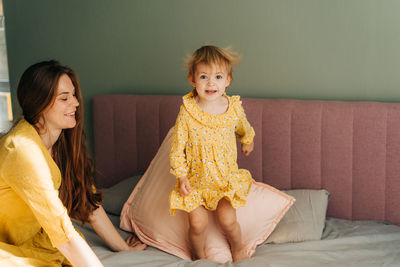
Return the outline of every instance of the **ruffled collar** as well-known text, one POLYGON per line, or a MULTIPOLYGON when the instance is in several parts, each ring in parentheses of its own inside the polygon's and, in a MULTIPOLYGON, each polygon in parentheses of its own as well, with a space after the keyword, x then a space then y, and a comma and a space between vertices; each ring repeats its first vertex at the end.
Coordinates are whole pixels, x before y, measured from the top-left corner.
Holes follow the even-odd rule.
POLYGON ((228 127, 234 124, 236 116, 233 116, 233 105, 232 98, 226 95, 228 102, 228 108, 226 112, 218 115, 208 113, 203 111, 197 103, 193 94, 193 92, 183 96, 183 103, 185 108, 191 116, 201 123, 209 127, 215 128, 218 127, 228 127))

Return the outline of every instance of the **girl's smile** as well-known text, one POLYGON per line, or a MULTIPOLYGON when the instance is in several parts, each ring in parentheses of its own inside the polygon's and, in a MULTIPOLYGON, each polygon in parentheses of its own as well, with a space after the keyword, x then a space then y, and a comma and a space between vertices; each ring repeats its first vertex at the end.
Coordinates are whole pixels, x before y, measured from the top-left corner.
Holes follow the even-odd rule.
POLYGON ((224 94, 226 89, 229 85, 231 81, 231 76, 229 75, 225 66, 219 66, 214 64, 208 65, 203 63, 199 63, 196 67, 196 72, 195 70, 194 76, 189 75, 188 77, 190 82, 193 87, 195 87, 199 98, 199 102, 205 104, 219 100, 224 94))
POLYGON ((205 91, 207 95, 211 95, 217 92, 217 90, 205 90, 205 91))

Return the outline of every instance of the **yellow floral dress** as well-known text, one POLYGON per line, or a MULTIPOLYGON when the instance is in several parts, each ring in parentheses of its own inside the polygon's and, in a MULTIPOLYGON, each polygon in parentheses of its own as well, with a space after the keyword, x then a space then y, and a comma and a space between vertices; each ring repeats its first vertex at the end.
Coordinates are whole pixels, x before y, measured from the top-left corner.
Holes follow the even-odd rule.
POLYGON ((229 104, 228 110, 224 114, 216 115, 204 112, 197 104, 192 92, 183 97, 183 103, 177 118, 171 143, 170 157, 171 173, 178 177, 188 176, 192 191, 186 198, 179 194, 179 180, 169 198, 170 212, 173 216, 177 208, 189 212, 201 205, 210 210, 215 210, 220 199, 225 198, 230 201, 234 208, 242 206, 246 203, 246 198, 251 186, 252 180, 250 172, 244 169, 238 169, 236 138, 243 144, 249 144, 253 142, 254 132, 245 115, 239 96, 227 97, 229 104))
POLYGON ((69 241, 79 234, 74 228, 65 208, 58 196, 58 189, 61 183, 61 173, 33 126, 23 119, 7 135, 0 139, 0 266, 65 266, 70 264, 56 247, 69 241))

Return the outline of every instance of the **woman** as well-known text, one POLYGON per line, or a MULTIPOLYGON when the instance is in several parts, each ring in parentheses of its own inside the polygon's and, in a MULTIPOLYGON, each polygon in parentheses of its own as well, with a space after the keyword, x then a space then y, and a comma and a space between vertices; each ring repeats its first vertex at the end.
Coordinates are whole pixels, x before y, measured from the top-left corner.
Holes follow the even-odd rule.
POLYGON ((18 101, 22 109, 23 117, 8 134, 0 138, 0 263, 9 265, 28 266, 59 266, 63 265, 84 266, 102 266, 99 260, 83 238, 77 232, 72 225, 71 218, 90 223, 99 236, 115 251, 144 249, 145 245, 131 237, 126 243, 113 226, 101 205, 102 194, 96 191, 93 180, 93 163, 86 150, 86 142, 83 130, 83 113, 81 92, 77 76, 73 70, 60 64, 56 61, 46 61, 32 65, 23 73, 17 89, 18 101))

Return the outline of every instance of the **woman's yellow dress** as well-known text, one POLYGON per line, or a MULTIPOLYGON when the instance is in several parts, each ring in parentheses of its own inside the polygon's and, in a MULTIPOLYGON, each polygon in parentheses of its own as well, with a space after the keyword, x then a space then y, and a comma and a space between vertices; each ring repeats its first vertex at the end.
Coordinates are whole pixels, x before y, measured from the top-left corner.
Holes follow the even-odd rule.
POLYGON ((33 126, 23 119, 8 134, 0 139, 0 266, 53 266, 70 265, 63 255, 55 247, 68 242, 78 234, 75 230, 65 208, 59 198, 58 192, 61 182, 61 173, 33 126))
POLYGON ((189 212, 201 205, 210 210, 215 210, 220 199, 225 198, 230 201, 233 207, 240 207, 246 203, 245 199, 251 187, 252 177, 248 170, 238 168, 236 138, 243 144, 249 144, 253 142, 254 132, 247 119, 240 100, 239 96, 227 97, 229 104, 228 110, 224 114, 214 115, 205 112, 198 106, 192 92, 183 97, 183 103, 177 118, 171 143, 170 159, 171 173, 178 177, 188 176, 192 191, 188 196, 184 197, 179 194, 179 181, 177 181, 175 188, 170 194, 169 201, 171 214, 175 214, 177 208, 189 212))

